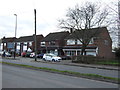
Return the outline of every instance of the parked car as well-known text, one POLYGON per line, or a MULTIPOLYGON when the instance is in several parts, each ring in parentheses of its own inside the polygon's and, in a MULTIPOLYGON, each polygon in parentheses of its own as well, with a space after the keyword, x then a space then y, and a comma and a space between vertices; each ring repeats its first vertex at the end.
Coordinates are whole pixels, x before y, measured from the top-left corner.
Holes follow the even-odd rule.
POLYGON ((0 51, 0 56, 2 56, 3 52, 4 51, 0 51))
POLYGON ((58 56, 50 53, 46 54, 43 55, 43 60, 54 61, 58 61, 62 60, 61 57, 58 56))
POLYGON ((27 56, 26 55, 26 52, 22 52, 21 55, 23 57, 27 56))
MULTIPOLYGON (((30 55, 30 58, 34 58, 35 57, 35 53, 33 51, 30 55)), ((36 56, 38 59, 38 54, 36 56)))
POLYGON ((11 57, 12 55, 9 52, 0 51, 0 55, 3 56, 3 54, 4 54, 4 56, 11 57), (5 53, 5 54, 4 53, 5 53))
POLYGON ((5 51, 5 56, 10 57, 12 56, 10 53, 6 52, 5 51))
POLYGON ((38 58, 41 58, 42 59, 44 55, 44 53, 40 54, 38 54, 38 58))
POLYGON ((30 57, 31 53, 32 52, 26 52, 26 56, 25 54, 26 57, 30 57))
POLYGON ((35 57, 35 53, 34 52, 30 54, 31 59, 32 58, 35 57))

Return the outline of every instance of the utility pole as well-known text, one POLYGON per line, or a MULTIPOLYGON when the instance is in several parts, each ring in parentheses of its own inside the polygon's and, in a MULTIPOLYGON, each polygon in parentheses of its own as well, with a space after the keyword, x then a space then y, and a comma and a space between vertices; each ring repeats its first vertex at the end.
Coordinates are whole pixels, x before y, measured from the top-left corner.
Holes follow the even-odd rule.
POLYGON ((37 43, 36 30, 36 9, 34 9, 35 21, 35 33, 34 37, 35 45, 35 61, 37 61, 37 55, 36 57, 37 53, 37 43))

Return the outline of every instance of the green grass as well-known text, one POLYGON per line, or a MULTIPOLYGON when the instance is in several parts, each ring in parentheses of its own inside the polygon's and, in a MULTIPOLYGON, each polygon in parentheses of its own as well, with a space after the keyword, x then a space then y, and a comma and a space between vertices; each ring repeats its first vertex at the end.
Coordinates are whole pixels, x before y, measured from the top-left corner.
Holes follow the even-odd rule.
POLYGON ((0 62, 1 63, 5 64, 14 65, 25 67, 30 68, 41 70, 45 70, 46 71, 47 70, 48 71, 60 73, 74 75, 81 76, 95 78, 100 78, 104 79, 117 81, 120 82, 120 78, 118 78, 108 77, 96 74, 92 74, 82 73, 70 71, 66 71, 54 69, 53 68, 41 67, 37 67, 28 65, 18 64, 5 62, 0 62))
POLYGON ((109 65, 120 65, 120 63, 117 61, 102 61, 104 62, 100 61, 102 62, 97 62, 96 64, 109 65))

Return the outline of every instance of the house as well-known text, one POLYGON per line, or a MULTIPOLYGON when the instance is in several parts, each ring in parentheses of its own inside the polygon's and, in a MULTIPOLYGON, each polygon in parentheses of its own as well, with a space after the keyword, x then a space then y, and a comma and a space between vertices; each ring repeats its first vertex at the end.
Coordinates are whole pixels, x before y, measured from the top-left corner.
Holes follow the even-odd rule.
POLYGON ((50 33, 45 37, 41 40, 40 46, 41 46, 42 53, 53 53, 59 55, 64 55, 63 48, 65 44, 64 38, 65 39, 69 34, 69 32, 53 32, 55 33, 50 33))
MULTIPOLYGON (((112 48, 112 41, 110 37, 109 33, 106 27, 99 27, 101 28, 96 28, 90 29, 86 31, 87 30, 74 30, 76 31, 70 30, 71 32, 69 33, 68 31, 58 32, 50 33, 45 37, 42 36, 44 35, 37 35, 37 52, 40 53, 54 53, 54 54, 62 56, 63 55, 72 56, 76 56, 81 54, 82 43, 77 39, 82 37, 82 31, 84 32, 84 36, 85 34, 88 38, 92 33, 93 36, 90 41, 88 45, 85 50, 86 54, 85 52, 86 55, 90 55, 102 57, 107 58, 111 58, 113 57, 112 48)), ((4 50, 11 52, 9 51, 14 51, 15 49, 21 53, 21 52, 26 51, 30 51, 34 52, 35 50, 34 51, 35 44, 34 39, 34 35, 30 35, 32 36, 24 36, 17 38, 14 37, 8 38, 3 37, 2 40, 1 49, 4 50)))
POLYGON ((1 40, 1 50, 4 51, 9 51, 10 52, 15 50, 13 49, 17 48, 15 46, 15 42, 17 38, 13 37, 7 37, 9 38, 3 37, 1 40))
MULTIPOLYGON (((7 38, 4 37, 0 40, 2 40, 1 47, 3 52, 5 49, 5 51, 12 52, 16 49, 17 54, 18 53, 22 53, 21 52, 30 50, 30 51, 34 52, 35 44, 34 39, 35 35, 30 35, 32 36, 24 36, 17 38, 13 37, 7 38)), ((37 47, 38 53, 40 51, 40 47, 39 42, 40 44, 41 38, 42 40, 44 36, 42 35, 36 35, 37 39, 37 47)))
MULTIPOLYGON (((109 33, 106 27, 103 27, 99 28, 94 28, 85 32, 85 35, 89 36, 91 33, 94 33, 93 39, 92 37, 91 40, 86 49, 86 55, 90 55, 102 57, 108 58, 112 58, 113 54, 112 53, 112 41, 110 37, 109 33)), ((72 32, 69 36, 64 39, 65 41, 65 46, 63 48, 64 53, 68 56, 76 56, 81 54, 82 43, 79 41, 81 40, 77 40, 79 39, 74 36, 77 35, 77 37, 81 38, 81 31, 75 30, 77 31, 72 32)))
MULTIPOLYGON (((20 51, 20 53, 25 51, 29 51, 34 52, 35 50, 35 42, 34 41, 35 35, 34 34, 30 36, 23 36, 18 38, 16 42, 17 42, 17 44, 16 49, 20 51)), ((40 47, 39 42, 40 44, 41 38, 42 40, 44 36, 42 35, 36 35, 37 41, 37 47, 38 53, 40 51, 40 47)))

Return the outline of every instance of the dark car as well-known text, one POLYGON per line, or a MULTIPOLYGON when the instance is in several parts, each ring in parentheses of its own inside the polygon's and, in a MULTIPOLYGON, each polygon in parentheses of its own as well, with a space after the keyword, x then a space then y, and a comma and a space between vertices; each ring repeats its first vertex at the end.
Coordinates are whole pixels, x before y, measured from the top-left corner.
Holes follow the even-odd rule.
POLYGON ((44 53, 40 54, 38 54, 38 58, 41 58, 42 59, 44 55, 44 53))
POLYGON ((31 53, 32 52, 26 52, 26 56, 25 54, 26 57, 30 57, 31 53))

